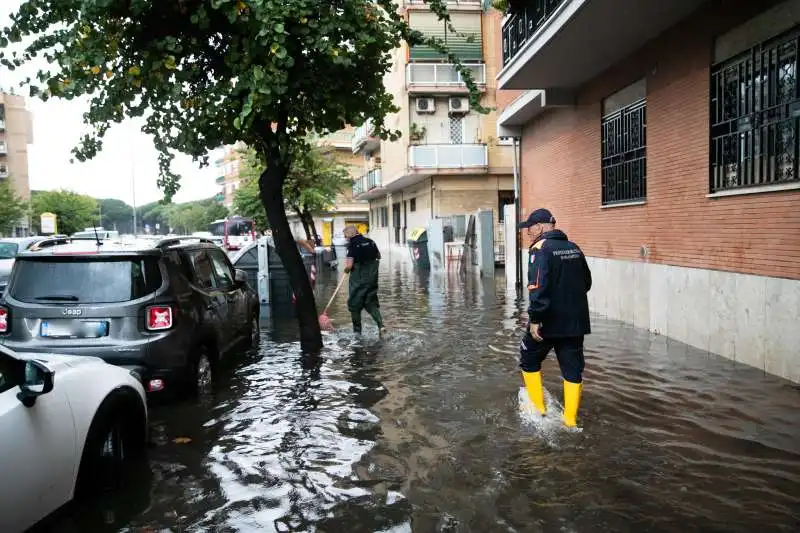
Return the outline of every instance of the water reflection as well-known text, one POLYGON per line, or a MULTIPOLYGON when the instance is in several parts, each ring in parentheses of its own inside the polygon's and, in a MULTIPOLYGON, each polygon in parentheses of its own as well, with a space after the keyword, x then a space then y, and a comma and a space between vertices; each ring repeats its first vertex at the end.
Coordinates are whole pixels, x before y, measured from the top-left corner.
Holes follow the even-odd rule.
MULTIPOLYGON (((381 275, 381 303, 390 328, 388 338, 378 340, 375 325, 366 319, 364 339, 350 335, 345 296, 335 301, 330 315, 342 330, 327 336, 323 357, 304 357, 299 352, 291 309, 274 309, 266 322, 262 348, 248 355, 224 377, 214 395, 201 402, 156 408, 153 413, 154 446, 149 477, 130 482, 135 495, 101 504, 98 512, 69 520, 59 531, 299 531, 344 532, 594 531, 703 532, 797 531, 800 526, 800 390, 787 383, 632 328, 596 319, 587 342, 587 381, 581 413, 583 433, 546 432, 524 422, 519 413, 517 354, 523 304, 501 279, 464 279, 457 274, 415 272, 406 265, 386 264, 381 275)), ((548 360, 543 370, 550 397, 559 402, 561 391, 557 364, 548 360)), ((336 280, 321 278, 319 300, 327 302, 336 280)))

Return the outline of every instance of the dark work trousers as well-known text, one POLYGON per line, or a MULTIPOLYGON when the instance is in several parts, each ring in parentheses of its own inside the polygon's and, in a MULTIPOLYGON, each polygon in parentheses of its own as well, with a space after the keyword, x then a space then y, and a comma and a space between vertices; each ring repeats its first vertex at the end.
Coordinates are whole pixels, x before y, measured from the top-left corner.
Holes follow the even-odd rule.
POLYGON ((520 347, 520 366, 524 372, 537 372, 541 370, 542 363, 547 357, 551 350, 555 350, 563 379, 573 383, 581 383, 584 366, 584 336, 574 337, 545 339, 540 342, 535 341, 528 330, 522 340, 520 347))
POLYGON ((351 315, 355 333, 361 333, 362 327, 361 314, 362 310, 366 310, 376 323, 379 328, 383 328, 383 323, 378 296, 378 283, 379 261, 370 261, 365 263, 356 263, 350 275, 349 286, 349 296, 347 304, 351 315))

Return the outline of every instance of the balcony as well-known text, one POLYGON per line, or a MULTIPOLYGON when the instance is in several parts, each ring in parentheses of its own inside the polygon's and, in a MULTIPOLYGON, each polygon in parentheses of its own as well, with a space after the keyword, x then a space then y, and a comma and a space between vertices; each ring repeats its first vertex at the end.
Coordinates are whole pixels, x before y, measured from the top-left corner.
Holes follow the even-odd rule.
MULTIPOLYGON (((462 10, 479 10, 483 8, 483 0, 447 0, 446 4, 449 10, 457 11, 462 10)), ((403 4, 408 9, 425 9, 429 11, 430 7, 426 5, 427 0, 404 0, 403 4)))
POLYGON ((215 201, 219 203, 223 203, 225 200, 225 194, 224 192, 220 192, 215 195, 215 201))
POLYGON ((368 199, 371 191, 382 188, 381 172, 381 168, 375 168, 356 179, 353 183, 353 198, 359 200, 368 199))
POLYGON ((469 170, 473 172, 488 170, 488 150, 486 144, 427 144, 425 145, 413 145, 409 147, 409 167, 416 170, 449 171, 469 170))
POLYGON ((0 155, 6 155, 8 154, 8 150, 7 143, 4 141, 0 141, 0 155))
POLYGON ((639 49, 655 36, 661 34, 700 7, 706 0, 637 1, 629 0, 530 0, 527 7, 505 19, 502 29, 503 68, 498 77, 498 88, 510 90, 529 89, 575 89, 590 80, 639 49))
POLYGON ((352 150, 354 154, 358 153, 363 150, 369 152, 373 151, 380 147, 380 139, 374 135, 375 129, 372 119, 368 119, 363 125, 356 128, 351 138, 352 150))
POLYGON ((5 131, 5 121, 2 119, 0 119, 0 132, 5 131))
POLYGON ((223 175, 216 177, 215 182, 217 184, 223 184, 225 180, 225 176, 223 175))
POLYGON ((0 179, 4 179, 9 177, 9 171, 7 166, 0 166, 0 179))
MULTIPOLYGON (((461 74, 456 70, 455 65, 444 63, 408 63, 406 70, 406 80, 408 92, 413 93, 421 92, 428 93, 437 92, 451 94, 455 92, 468 92, 467 87, 461 74)), ((486 81, 486 64, 463 64, 472 74, 474 80, 480 89, 485 89, 486 81)))

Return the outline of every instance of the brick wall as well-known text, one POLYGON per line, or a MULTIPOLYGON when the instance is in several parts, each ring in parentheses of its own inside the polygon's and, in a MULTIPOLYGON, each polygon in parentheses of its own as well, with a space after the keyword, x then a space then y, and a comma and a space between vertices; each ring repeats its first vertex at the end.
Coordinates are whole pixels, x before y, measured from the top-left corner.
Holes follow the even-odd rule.
POLYGON ((709 199, 709 78, 714 37, 753 15, 752 3, 736 1, 727 3, 723 17, 713 5, 691 17, 584 87, 579 93, 577 107, 550 111, 527 126, 523 133, 522 174, 522 203, 524 213, 539 205, 551 208, 561 228, 591 256, 641 261, 640 246, 648 246, 650 262, 800 279, 800 190, 709 199), (647 205, 601 209, 600 126, 602 98, 644 76, 647 80, 647 205))

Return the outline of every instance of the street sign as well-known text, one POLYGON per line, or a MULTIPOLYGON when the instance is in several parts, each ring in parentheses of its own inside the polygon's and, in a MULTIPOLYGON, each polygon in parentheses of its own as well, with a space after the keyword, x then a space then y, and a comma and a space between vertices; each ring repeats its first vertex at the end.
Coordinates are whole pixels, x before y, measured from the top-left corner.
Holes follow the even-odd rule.
POLYGON ((52 213, 42 213, 40 216, 40 220, 41 234, 46 235, 51 235, 57 233, 57 216, 52 213))

